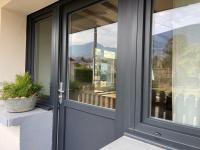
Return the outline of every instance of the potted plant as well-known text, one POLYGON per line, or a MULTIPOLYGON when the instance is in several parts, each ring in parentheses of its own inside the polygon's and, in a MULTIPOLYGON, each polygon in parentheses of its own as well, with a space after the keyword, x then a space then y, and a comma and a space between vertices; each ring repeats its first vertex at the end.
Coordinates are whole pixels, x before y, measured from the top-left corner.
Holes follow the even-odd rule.
POLYGON ((2 91, 2 98, 5 102, 5 106, 7 111, 10 112, 23 112, 33 110, 35 107, 37 99, 37 97, 42 87, 40 84, 35 84, 28 73, 26 73, 22 75, 16 75, 16 78, 14 83, 4 83, 2 91))

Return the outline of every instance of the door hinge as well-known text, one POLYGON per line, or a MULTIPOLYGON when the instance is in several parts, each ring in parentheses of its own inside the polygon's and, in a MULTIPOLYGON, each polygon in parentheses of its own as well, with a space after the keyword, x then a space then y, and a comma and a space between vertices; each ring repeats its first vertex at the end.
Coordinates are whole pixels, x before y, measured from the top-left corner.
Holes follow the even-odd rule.
POLYGON ((58 99, 59 97, 59 103, 62 104, 63 100, 63 96, 65 91, 64 90, 63 84, 64 86, 63 82, 60 82, 59 85, 59 89, 58 90, 59 94, 58 99))

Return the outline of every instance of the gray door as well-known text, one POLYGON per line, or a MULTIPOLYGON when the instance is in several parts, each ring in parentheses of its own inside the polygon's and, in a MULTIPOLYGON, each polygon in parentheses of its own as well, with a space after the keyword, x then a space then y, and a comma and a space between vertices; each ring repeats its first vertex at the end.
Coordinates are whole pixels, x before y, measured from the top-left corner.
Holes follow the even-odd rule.
POLYGON ((118 100, 116 91, 117 79, 117 63, 118 59, 117 55, 118 47, 118 0, 107 0, 103 1, 91 0, 79 0, 75 1, 72 1, 66 4, 63 15, 63 34, 61 76, 60 101, 61 99, 60 113, 59 150, 97 150, 111 142, 117 138, 116 129, 116 111, 117 113, 116 105, 118 100))

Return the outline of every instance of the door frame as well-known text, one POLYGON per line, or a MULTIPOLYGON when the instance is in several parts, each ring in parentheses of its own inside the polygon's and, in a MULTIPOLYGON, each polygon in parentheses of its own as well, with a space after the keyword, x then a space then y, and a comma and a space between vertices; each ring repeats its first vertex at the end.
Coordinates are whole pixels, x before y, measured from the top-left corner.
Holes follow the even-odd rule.
MULTIPOLYGON (((122 136, 124 133, 130 126, 131 121, 134 119, 129 117, 131 113, 133 113, 134 104, 135 88, 135 83, 136 58, 137 28, 138 0, 134 1, 130 0, 118 0, 118 19, 118 41, 117 62, 117 84, 116 89, 117 95, 116 110, 110 110, 93 106, 92 107, 80 104, 78 106, 76 102, 66 101, 64 100, 60 106, 57 100, 54 103, 54 115, 53 138, 53 150, 64 150, 65 144, 65 114, 66 106, 72 107, 76 107, 76 109, 92 113, 96 113, 101 116, 107 117, 115 120, 116 128, 115 126, 116 139, 122 136), (131 106, 127 107, 131 102, 131 106), (119 36, 120 35, 125 35, 123 36, 119 36)), ((59 99, 58 98, 58 92, 57 92, 59 81, 64 83, 65 90, 64 99, 68 96, 66 92, 67 86, 67 78, 66 74, 68 75, 66 63, 68 58, 67 44, 68 30, 67 32, 68 23, 66 15, 70 13, 81 9, 100 2, 104 1, 106 0, 86 0, 84 1, 80 0, 72 2, 72 0, 64 1, 61 0, 61 4, 55 10, 54 14, 57 21, 54 25, 53 42, 54 48, 58 51, 55 50, 56 59, 58 59, 54 61, 54 72, 52 78, 54 82, 54 88, 57 94, 55 94, 55 99, 59 99)))
POLYGON ((58 128, 62 129, 59 131, 59 137, 58 148, 59 150, 63 150, 65 147, 65 135, 66 131, 65 120, 66 116, 65 115, 66 106, 74 109, 104 117, 114 120, 115 120, 115 110, 111 110, 94 106, 84 105, 86 104, 80 104, 76 102, 72 101, 71 101, 67 99, 68 95, 67 89, 69 88, 68 85, 68 63, 65 62, 68 62, 68 29, 68 15, 75 11, 81 10, 81 9, 104 1, 106 0, 87 0, 83 1, 79 0, 79 1, 65 3, 67 4, 63 6, 62 17, 62 43, 62 48, 61 52, 62 57, 61 68, 62 71, 61 76, 60 78, 64 85, 65 93, 63 96, 63 102, 61 105, 60 110, 60 114, 59 121, 61 126, 58 128))

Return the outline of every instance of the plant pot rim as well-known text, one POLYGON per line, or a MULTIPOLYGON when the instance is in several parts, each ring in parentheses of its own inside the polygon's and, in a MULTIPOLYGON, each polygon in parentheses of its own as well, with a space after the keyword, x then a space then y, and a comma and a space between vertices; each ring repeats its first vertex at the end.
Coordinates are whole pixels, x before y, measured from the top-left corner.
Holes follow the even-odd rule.
POLYGON ((33 96, 26 97, 22 97, 8 98, 3 101, 14 100, 25 100, 31 98, 36 97, 36 95, 31 95, 33 96))

